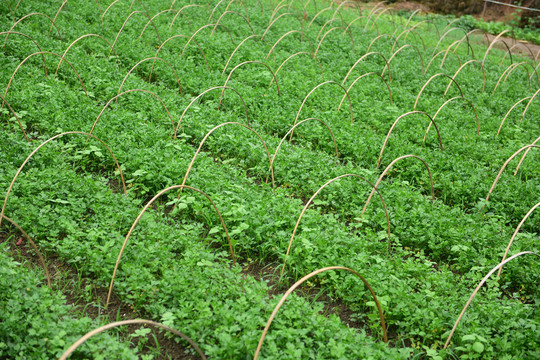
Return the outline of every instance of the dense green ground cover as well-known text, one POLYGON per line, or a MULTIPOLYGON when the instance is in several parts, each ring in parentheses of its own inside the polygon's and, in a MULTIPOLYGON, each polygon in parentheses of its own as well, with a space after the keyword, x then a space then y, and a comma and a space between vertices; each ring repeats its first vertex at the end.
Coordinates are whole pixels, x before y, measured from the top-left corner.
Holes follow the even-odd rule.
MULTIPOLYGON (((538 200, 540 161, 534 148, 515 177, 512 173, 516 160, 503 175, 485 209, 483 201, 502 163, 518 149, 534 141, 540 134, 538 100, 532 104, 523 122, 518 121, 526 103, 519 104, 496 136, 502 118, 516 101, 533 94, 540 84, 533 75, 530 90, 524 66, 514 71, 492 96, 493 88, 511 60, 498 67, 504 53, 494 48, 485 62, 486 92, 482 92, 482 69, 468 65, 456 78, 465 97, 473 103, 478 115, 480 134, 476 134, 475 116, 467 104, 454 100, 435 118, 445 150, 440 151, 435 129, 422 141, 429 118, 416 114, 402 119, 391 135, 380 167, 376 167, 380 149, 394 120, 412 109, 417 95, 429 77, 440 72, 451 76, 471 55, 463 44, 455 55, 449 54, 441 70, 439 57, 424 76, 418 54, 410 48, 400 51, 390 63, 393 104, 382 81, 373 76, 360 80, 350 91, 354 121, 351 125, 347 101, 335 112, 344 93, 336 84, 321 85, 306 102, 297 120, 316 116, 330 125, 340 151, 337 163, 328 129, 316 122, 306 122, 295 131, 291 145, 284 144, 275 161, 275 189, 264 182, 268 174, 268 158, 256 135, 242 127, 229 124, 210 135, 186 183, 209 193, 227 224, 239 265, 233 266, 218 218, 203 196, 184 190, 177 212, 164 216, 164 206, 173 204, 177 192, 170 192, 143 217, 130 240, 120 266, 114 291, 122 300, 150 317, 187 333, 212 358, 251 358, 265 323, 280 296, 270 297, 268 285, 241 272, 251 261, 283 263, 290 236, 303 205, 321 185, 340 174, 358 174, 374 182, 391 160, 408 153, 423 157, 433 176, 436 200, 431 202, 428 173, 420 161, 410 158, 398 163, 379 187, 389 212, 392 250, 388 255, 385 215, 379 200, 375 197, 362 218, 361 211, 371 188, 357 179, 340 179, 321 192, 301 221, 282 281, 287 284, 323 266, 341 265, 357 270, 369 281, 381 301, 389 328, 391 347, 382 343, 379 321, 368 291, 348 273, 329 272, 310 283, 349 306, 363 327, 353 330, 333 315, 324 317, 322 304, 291 296, 276 318, 262 348, 263 358, 399 358, 436 356, 474 358, 533 358, 538 356, 538 264, 524 257, 506 266, 501 280, 489 282, 466 314, 448 351, 440 351, 454 322, 476 284, 500 260, 516 225, 538 200)), ((36 239, 41 248, 72 264, 96 286, 107 287, 124 237, 144 204, 160 190, 181 182, 197 147, 209 129, 227 121, 247 123, 242 103, 234 92, 228 90, 218 111, 219 91, 212 92, 188 110, 173 140, 171 122, 159 101, 146 93, 127 93, 102 114, 93 134, 108 144, 119 161, 127 181, 128 195, 124 197, 111 158, 98 141, 85 146, 85 136, 70 134, 44 146, 25 167, 7 203, 6 213, 36 239)), ((245 61, 264 61, 272 45, 289 31, 304 29, 311 43, 293 32, 277 44, 267 63, 274 71, 294 52, 315 52, 321 38, 325 38, 317 52, 324 76, 315 60, 304 54, 290 59, 277 75, 281 96, 270 72, 262 64, 248 64, 236 69, 227 85, 238 91, 246 102, 250 126, 259 133, 272 153, 292 125, 304 98, 315 86, 329 80, 340 83, 379 33, 391 34, 408 19, 382 14, 374 28, 363 19, 350 25, 355 46, 340 28, 323 35, 343 20, 347 24, 357 17, 357 11, 341 10, 334 23, 324 26, 335 10, 325 11, 308 26, 324 4, 309 4, 304 20, 294 7, 271 27, 262 41, 249 38, 235 54, 223 76, 222 71, 235 47, 253 32, 262 36, 270 21, 275 4, 230 4, 229 9, 243 15, 248 11, 250 26, 236 13, 225 14, 220 22, 226 27, 206 28, 195 38, 207 57, 209 71, 197 46, 192 42, 181 56, 186 38, 172 39, 158 52, 175 70, 182 87, 181 95, 172 70, 159 60, 149 81, 151 61, 141 64, 127 79, 121 90, 142 89, 158 94, 176 123, 192 99, 210 87, 222 86, 233 67, 245 61)), ((7 96, 33 141, 26 143, 14 118, 4 109, 0 146, 2 196, 25 157, 45 139, 66 131, 89 131, 106 103, 117 94, 125 75, 138 61, 155 56, 160 43, 177 34, 190 35, 207 23, 214 23, 226 10, 223 2, 208 21, 211 10, 189 6, 168 30, 176 12, 163 13, 140 35, 149 18, 135 12, 114 44, 118 58, 106 56, 111 48, 98 37, 84 39, 72 47, 66 57, 85 83, 88 98, 67 63, 53 76, 58 59, 47 55, 49 77, 44 77, 40 56, 34 56, 18 70, 7 96)), ((37 15, 14 28, 33 37, 44 50, 62 54, 73 41, 85 34, 100 34, 112 43, 131 11, 147 11, 150 17, 171 6, 169 0, 144 4, 118 1, 101 20, 96 2, 77 6, 67 3, 56 21, 63 40, 47 30, 51 23, 37 15)), ((7 86, 17 65, 37 48, 28 40, 12 34, 3 50, 1 80, 7 86)), ((416 108, 432 115, 449 98, 460 94, 455 85, 443 99, 448 79, 439 77, 427 86, 416 108)), ((426 48, 416 36, 401 38, 420 49, 426 67, 439 39, 431 23, 417 27, 426 48)), ((525 223, 510 253, 536 249, 540 220, 533 214, 525 223)), ((360 62, 344 84, 347 88, 357 76, 370 71, 381 72, 385 62, 373 55, 360 62)), ((54 18, 57 2, 22 3, 15 14, 42 12, 54 18)), ((391 58, 394 41, 386 37, 372 44, 371 49, 391 58)), ((472 36, 475 58, 481 59, 487 48, 472 36)), ((457 30, 437 47, 442 50, 465 34, 457 30)), ((3 7, 4 30, 12 24, 9 8, 3 7)), ((8 357, 18 353, 12 346, 0 350, 8 357)), ((434 18, 440 33, 446 25, 444 18, 434 18)), ((408 25, 416 25, 423 19, 417 15, 408 25)), ((177 10, 186 4, 174 3, 177 10)))

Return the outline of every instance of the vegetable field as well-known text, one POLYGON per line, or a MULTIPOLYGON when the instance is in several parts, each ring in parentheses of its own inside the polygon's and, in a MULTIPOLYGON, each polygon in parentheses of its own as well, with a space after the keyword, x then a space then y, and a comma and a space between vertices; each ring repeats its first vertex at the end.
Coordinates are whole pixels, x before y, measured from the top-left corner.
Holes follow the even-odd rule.
POLYGON ((266 359, 534 359, 540 357, 540 269, 538 252, 540 231, 540 53, 517 54, 508 29, 490 41, 466 21, 436 15, 395 11, 382 5, 324 1, 210 0, 194 2, 171 0, 6 1, 0 2, 1 40, 0 102, 0 358, 19 359, 83 358, 266 359))

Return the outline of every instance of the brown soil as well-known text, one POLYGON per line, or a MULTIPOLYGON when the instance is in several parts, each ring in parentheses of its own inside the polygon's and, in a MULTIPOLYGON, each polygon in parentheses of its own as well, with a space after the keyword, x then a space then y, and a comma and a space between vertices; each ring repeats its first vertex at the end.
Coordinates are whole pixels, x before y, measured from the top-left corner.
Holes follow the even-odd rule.
MULTIPOLYGON (((77 271, 54 255, 43 253, 51 278, 53 290, 61 290, 66 299, 66 304, 73 306, 74 316, 87 316, 93 319, 106 318, 110 322, 133 319, 149 319, 148 315, 135 311, 130 305, 123 303, 113 292, 108 308, 105 306, 108 292, 108 288, 98 288, 87 279, 79 279, 77 271), (82 289, 90 289, 91 301, 86 300, 87 295, 80 293, 87 291, 82 289)), ((145 343, 142 353, 155 352, 159 344, 160 354, 159 359, 178 359, 185 360, 198 359, 198 356, 191 355, 185 347, 179 344, 172 338, 168 337, 162 332, 150 327, 153 331, 146 336, 145 343)), ((8 247, 10 253, 15 259, 19 257, 28 261, 25 265, 42 270, 42 266, 38 257, 24 238, 20 238, 18 234, 9 234, 1 231, 0 236, 0 242, 5 242, 12 235, 15 239, 8 247)), ((130 339, 130 335, 142 326, 134 324, 128 325, 126 331, 121 335, 124 341, 131 341, 135 347, 141 339, 136 338, 130 339)))

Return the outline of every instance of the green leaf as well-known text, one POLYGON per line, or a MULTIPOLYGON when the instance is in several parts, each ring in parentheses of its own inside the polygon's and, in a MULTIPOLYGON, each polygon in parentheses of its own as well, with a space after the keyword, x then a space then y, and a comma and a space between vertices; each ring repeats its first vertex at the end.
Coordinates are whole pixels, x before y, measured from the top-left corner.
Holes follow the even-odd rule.
POLYGON ((476 341, 472 346, 472 348, 475 352, 479 353, 482 353, 484 350, 484 345, 480 342, 476 341))

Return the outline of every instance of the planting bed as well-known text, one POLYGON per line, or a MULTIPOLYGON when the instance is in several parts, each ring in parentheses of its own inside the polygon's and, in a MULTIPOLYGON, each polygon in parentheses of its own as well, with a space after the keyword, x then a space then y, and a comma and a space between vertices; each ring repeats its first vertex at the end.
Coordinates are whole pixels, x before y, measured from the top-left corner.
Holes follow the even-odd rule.
POLYGON ((502 36, 487 41, 479 31, 469 31, 463 22, 417 13, 395 13, 379 5, 360 11, 352 1, 342 3, 252 0, 199 2, 106 0, 82 1, 3 1, 0 14, 5 42, 0 59, 3 107, 0 116, 0 224, 0 358, 60 358, 84 334, 109 323, 143 317, 150 328, 113 327, 84 342, 71 356, 77 358, 139 358, 314 359, 519 359, 540 357, 539 268, 536 254, 539 234, 540 106, 539 53, 526 57, 511 53, 512 41, 500 49, 502 36), (32 238, 45 261, 29 246, 32 238))

